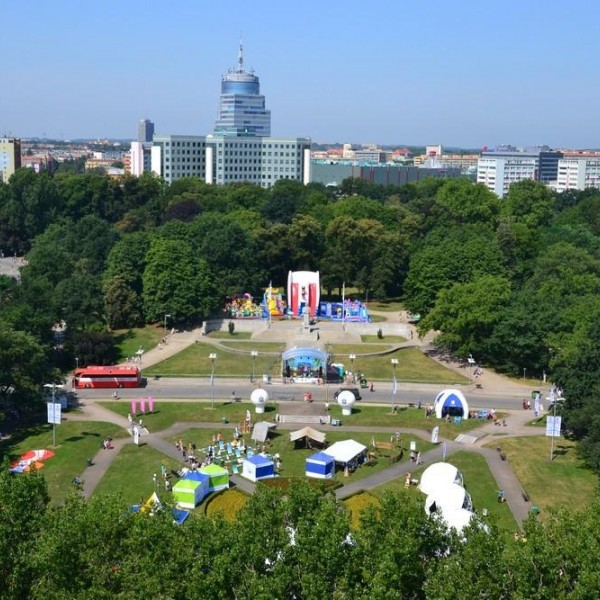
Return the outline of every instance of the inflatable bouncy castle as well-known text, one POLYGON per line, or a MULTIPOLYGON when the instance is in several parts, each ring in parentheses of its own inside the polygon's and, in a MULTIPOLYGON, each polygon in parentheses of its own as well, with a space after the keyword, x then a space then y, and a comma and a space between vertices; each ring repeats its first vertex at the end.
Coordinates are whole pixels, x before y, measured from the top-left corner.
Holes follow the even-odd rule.
POLYGON ((302 316, 304 308, 307 308, 311 317, 315 317, 319 306, 320 292, 320 285, 319 272, 299 271, 294 272, 290 271, 288 275, 288 288, 287 292, 288 304, 288 309, 292 316, 302 316))
POLYGON ((347 322, 369 322, 370 320, 366 304, 357 300, 347 299, 343 302, 320 302, 317 315, 322 319, 330 319, 334 321, 339 321, 343 320, 347 322))
POLYGON ((286 302, 283 299, 283 295, 281 289, 270 286, 264 290, 265 291, 261 305, 262 313, 263 318, 272 317, 280 317, 286 314, 287 310, 286 302))

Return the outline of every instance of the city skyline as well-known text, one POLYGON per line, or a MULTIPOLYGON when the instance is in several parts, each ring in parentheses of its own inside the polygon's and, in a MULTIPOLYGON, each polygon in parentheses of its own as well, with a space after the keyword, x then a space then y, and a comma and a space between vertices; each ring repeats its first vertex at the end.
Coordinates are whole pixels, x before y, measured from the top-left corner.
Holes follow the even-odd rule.
POLYGON ((219 112, 218 88, 222 74, 235 67, 239 42, 243 38, 246 67, 255 69, 272 113, 272 135, 310 136, 317 143, 440 144, 473 149, 507 143, 523 146, 546 144, 555 147, 600 148, 600 127, 595 112, 600 99, 600 87, 592 61, 600 49, 595 29, 600 7, 588 0, 569 3, 506 1, 496 12, 471 0, 455 5, 439 2, 418 6, 385 0, 365 10, 364 4, 352 0, 341 6, 309 2, 297 6, 265 1, 256 6, 234 1, 228 5, 177 0, 165 5, 155 0, 132 0, 121 5, 112 0, 82 8, 73 0, 59 0, 51 5, 14 3, 3 7, 4 32, 0 39, 3 80, 10 83, 0 97, 0 136, 64 138, 135 138, 138 121, 145 117, 156 123, 156 133, 210 134, 219 112))

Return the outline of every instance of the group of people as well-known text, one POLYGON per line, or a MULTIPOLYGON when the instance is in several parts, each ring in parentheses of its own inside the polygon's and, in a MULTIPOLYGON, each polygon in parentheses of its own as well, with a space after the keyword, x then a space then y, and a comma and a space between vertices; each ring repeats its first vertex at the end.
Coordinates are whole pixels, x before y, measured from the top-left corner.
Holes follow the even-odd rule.
POLYGON ((113 440, 112 437, 108 437, 104 439, 101 444, 101 448, 105 450, 107 449, 111 449, 113 448, 112 443, 113 440))

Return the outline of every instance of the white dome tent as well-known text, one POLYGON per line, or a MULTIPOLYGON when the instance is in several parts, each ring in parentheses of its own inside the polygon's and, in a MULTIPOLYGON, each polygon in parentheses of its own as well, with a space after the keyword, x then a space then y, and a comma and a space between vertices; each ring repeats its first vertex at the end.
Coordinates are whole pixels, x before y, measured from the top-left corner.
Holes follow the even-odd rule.
POLYGON ((256 414, 263 414, 265 411, 265 405, 269 398, 268 391, 258 388, 252 391, 250 399, 254 405, 256 414))
POLYGON ((446 525, 448 529, 455 529, 459 535, 465 529, 470 524, 471 520, 474 516, 474 513, 463 508, 456 509, 444 512, 440 517, 446 525))
POLYGON ((439 488, 428 495, 425 502, 425 510, 428 515, 438 511, 443 515, 450 511, 462 508, 471 511, 473 510, 472 498, 465 488, 455 483, 441 485, 439 488))
POLYGON ((338 395, 337 402, 342 409, 342 416, 350 416, 352 413, 352 406, 356 401, 356 397, 352 392, 348 390, 344 390, 338 395))
POLYGON ((427 495, 434 494, 438 490, 445 485, 454 484, 463 485, 463 477, 461 472, 452 464, 443 462, 439 462, 431 465, 424 470, 419 483, 419 489, 427 495))
POLYGON ((434 410, 437 418, 440 419, 445 418, 447 414, 451 417, 460 417, 464 419, 467 419, 469 415, 468 403, 464 395, 460 390, 452 389, 446 389, 438 394, 434 402, 434 410))

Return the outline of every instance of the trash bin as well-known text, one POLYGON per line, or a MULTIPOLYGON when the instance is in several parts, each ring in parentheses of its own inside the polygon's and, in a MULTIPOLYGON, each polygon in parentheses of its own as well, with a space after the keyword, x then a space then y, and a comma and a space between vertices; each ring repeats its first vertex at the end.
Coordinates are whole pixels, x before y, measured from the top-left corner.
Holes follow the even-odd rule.
POLYGON ((228 422, 228 420, 226 416, 223 416, 222 419, 221 418, 223 424, 227 424, 228 422))
POLYGON ((538 515, 540 511, 538 506, 534 505, 532 506, 531 507, 530 512, 535 515, 538 515))
POLYGON ((268 374, 263 374, 262 379, 264 384, 265 383, 270 383, 270 375, 268 374))

